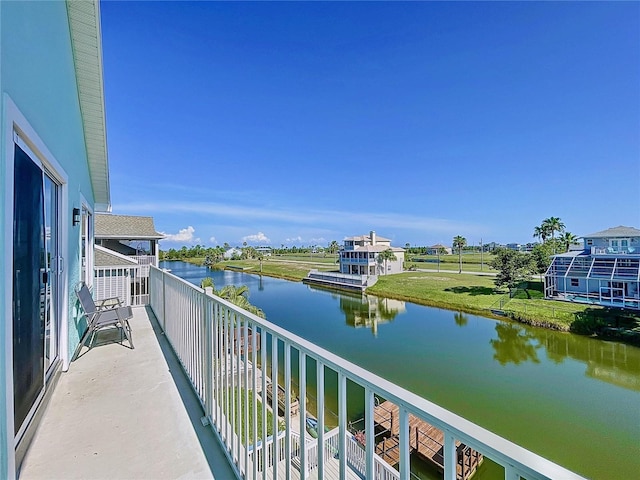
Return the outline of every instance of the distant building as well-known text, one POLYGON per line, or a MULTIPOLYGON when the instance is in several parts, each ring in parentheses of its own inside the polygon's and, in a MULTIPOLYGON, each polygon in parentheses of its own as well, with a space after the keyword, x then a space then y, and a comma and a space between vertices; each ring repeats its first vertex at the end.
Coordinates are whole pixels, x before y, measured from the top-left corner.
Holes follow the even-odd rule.
POLYGON ((522 249, 522 245, 518 243, 510 243, 506 245, 506 247, 507 249, 517 251, 521 251, 522 249))
POLYGON ((233 248, 233 247, 226 250, 223 255, 224 259, 229 260, 235 257, 240 257, 242 254, 242 250, 238 248, 233 248))
POLYGON ((157 266, 159 252, 158 243, 164 236, 156 231, 152 217, 144 216, 119 215, 109 214, 97 214, 95 218, 95 238, 96 244, 125 256, 133 257, 139 264, 146 265, 151 264, 157 266))
POLYGON ((436 255, 440 254, 451 255, 452 253, 452 248, 441 244, 436 244, 434 245, 426 248, 426 254, 429 255, 436 255))
POLYGON ((152 217, 140 216, 105 214, 96 214, 95 219, 95 264, 94 295, 97 300, 117 296, 127 305, 143 305, 148 303, 149 287, 149 270, 151 265, 158 267, 159 255, 159 247, 158 242, 165 236, 156 231, 152 217))
POLYGON ((483 245, 483 251, 487 252, 491 252, 499 248, 503 248, 503 245, 499 244, 495 242, 490 242, 483 245))
POLYGON ((264 256, 271 256, 272 252, 272 248, 267 246, 259 246, 261 247, 256 247, 255 250, 257 253, 261 253, 264 256))
POLYGON ((340 273, 366 275, 376 275, 398 273, 403 271, 404 254, 405 249, 391 246, 391 240, 376 235, 375 231, 371 231, 369 235, 364 235, 344 238, 344 245, 340 253, 340 273), (391 250, 395 256, 396 260, 383 261, 380 257, 381 252, 391 250))
POLYGON ((608 306, 640 309, 640 230, 632 227, 619 226, 584 236, 582 250, 555 255, 545 275, 545 296, 549 298, 608 306))

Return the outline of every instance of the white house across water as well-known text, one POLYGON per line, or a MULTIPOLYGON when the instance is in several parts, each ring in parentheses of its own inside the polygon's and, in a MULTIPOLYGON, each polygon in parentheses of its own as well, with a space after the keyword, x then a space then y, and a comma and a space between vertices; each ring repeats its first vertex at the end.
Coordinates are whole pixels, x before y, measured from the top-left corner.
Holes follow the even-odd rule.
POLYGON ((375 231, 371 231, 369 235, 364 235, 345 238, 343 247, 340 251, 340 272, 346 274, 371 275, 380 275, 398 273, 403 271, 404 254, 405 250, 401 248, 391 246, 391 240, 383 237, 377 236, 375 231), (379 254, 388 250, 394 253, 395 260, 382 260, 379 254))

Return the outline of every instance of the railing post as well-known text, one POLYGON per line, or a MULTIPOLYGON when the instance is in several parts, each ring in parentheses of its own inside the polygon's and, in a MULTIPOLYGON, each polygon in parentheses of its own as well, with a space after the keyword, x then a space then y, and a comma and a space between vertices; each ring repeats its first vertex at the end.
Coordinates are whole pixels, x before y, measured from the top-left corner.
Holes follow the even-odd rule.
POLYGON ((205 352, 203 360, 205 364, 203 369, 206 380, 206 403, 207 409, 205 413, 209 416, 209 421, 211 425, 213 421, 215 403, 213 399, 213 375, 213 331, 212 306, 206 292, 203 297, 204 319, 205 323, 204 327, 205 337, 205 352))
POLYGON ((272 378, 272 399, 273 421, 273 446, 272 450, 273 460, 273 478, 278 480, 278 467, 279 447, 277 439, 278 435, 279 388, 278 377, 278 340, 275 334, 272 334, 271 370, 272 378))
POLYGON ((289 480, 291 477, 291 460, 292 456, 291 447, 291 347, 289 343, 285 341, 284 345, 284 349, 285 387, 285 445, 286 467, 286 479, 289 480))
MULTIPOLYGON (((245 319, 243 331, 243 343, 244 388, 244 474, 246 479, 248 477, 249 465, 249 430, 250 426, 249 401, 249 351, 249 324, 248 319, 245 319)), ((255 394, 254 390, 251 394, 255 394)))
POLYGON ((510 465, 505 465, 505 480, 521 480, 521 476, 520 475, 514 467, 510 465))
POLYGON ((162 324, 163 332, 166 332, 166 273, 163 269, 162 274, 162 301, 163 299, 162 307, 162 311, 163 313, 162 318, 162 324))
POLYGON ((374 393, 369 387, 365 387, 365 441, 366 463, 366 477, 364 478, 370 479, 374 478, 375 471, 374 466, 375 441, 374 422, 374 393))
POLYGON ((399 435, 400 473, 400 480, 409 480, 410 476, 410 448, 409 425, 408 413, 405 407, 401 406, 399 408, 399 435))
POLYGON ((266 446, 267 434, 267 375, 266 371, 267 367, 267 334, 263 328, 261 334, 261 374, 262 386, 261 395, 262 425, 261 423, 262 433, 261 447, 262 451, 263 467, 262 471, 263 475, 263 479, 267 480, 268 467, 267 469, 266 456, 267 450, 266 446))
POLYGON ((456 471, 457 455, 455 441, 455 437, 449 432, 445 430, 444 432, 444 480, 456 480, 456 471))
POLYGON ((317 391, 317 414, 318 426, 317 424, 318 436, 317 440, 318 446, 318 478, 324 478, 324 442, 325 438, 324 425, 324 412, 325 406, 324 383, 324 366, 317 357, 316 359, 317 391))
POLYGON ((347 454, 346 443, 347 407, 347 377, 341 370, 338 374, 338 400, 339 440, 339 470, 340 480, 346 480, 347 474, 347 454))
POLYGON ((301 480, 305 479, 307 475, 306 440, 306 361, 306 354, 301 350, 299 350, 299 386, 300 426, 300 476, 301 480))
POLYGON ((258 455, 257 450, 258 429, 257 420, 258 416, 257 403, 258 402, 257 397, 257 326, 253 323, 251 331, 251 336, 252 352, 251 356, 252 360, 252 406, 251 404, 253 422, 252 420, 253 441, 252 446, 253 450, 252 463, 252 480, 257 480, 258 455))

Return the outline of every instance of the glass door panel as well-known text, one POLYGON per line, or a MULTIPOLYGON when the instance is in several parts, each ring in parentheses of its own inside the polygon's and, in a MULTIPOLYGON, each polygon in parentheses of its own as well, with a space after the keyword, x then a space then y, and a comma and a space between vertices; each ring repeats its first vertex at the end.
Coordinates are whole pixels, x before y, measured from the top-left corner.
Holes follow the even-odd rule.
POLYGON ((34 163, 24 151, 16 145, 14 159, 13 257, 13 300, 12 305, 13 327, 14 422, 16 435, 27 420, 28 415, 44 388, 44 335, 47 312, 45 305, 47 301, 48 274, 46 264, 44 213, 43 173, 40 167, 34 163))
POLYGON ((59 318, 57 311, 59 304, 59 300, 56 294, 58 290, 58 276, 59 272, 58 265, 59 250, 58 233, 58 217, 59 186, 45 172, 44 179, 44 206, 45 240, 46 260, 45 267, 48 277, 47 291, 44 316, 45 332, 45 366, 47 370, 53 365, 58 356, 59 318))

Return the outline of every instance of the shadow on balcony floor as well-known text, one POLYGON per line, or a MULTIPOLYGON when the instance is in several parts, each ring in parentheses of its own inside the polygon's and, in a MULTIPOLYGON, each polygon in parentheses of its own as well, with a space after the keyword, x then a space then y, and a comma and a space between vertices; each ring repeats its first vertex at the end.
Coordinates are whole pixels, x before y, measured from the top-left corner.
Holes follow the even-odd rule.
POLYGON ((93 348, 80 356, 60 379, 23 463, 19 476, 20 480, 61 478, 70 479, 171 479, 178 478, 223 480, 236 478, 213 431, 200 423, 203 411, 166 339, 162 334, 150 307, 135 308, 131 323, 136 349, 132 350, 114 340, 113 333, 106 331, 99 334, 93 348))

